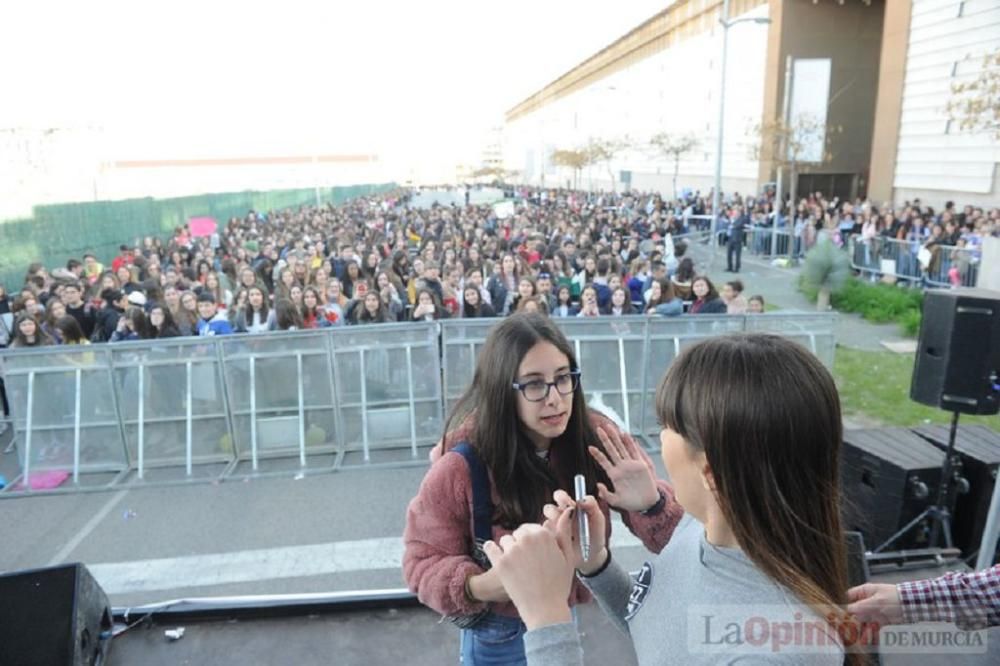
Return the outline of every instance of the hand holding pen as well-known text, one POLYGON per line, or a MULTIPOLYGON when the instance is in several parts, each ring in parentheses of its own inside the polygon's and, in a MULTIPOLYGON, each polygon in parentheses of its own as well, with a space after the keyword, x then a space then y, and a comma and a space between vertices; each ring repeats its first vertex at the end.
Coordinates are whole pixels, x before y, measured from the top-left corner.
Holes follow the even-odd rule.
MULTIPOLYGON (((587 561, 590 556, 590 542, 589 525, 587 519, 587 515, 581 510, 576 513, 578 524, 578 531, 581 555, 583 561, 587 561)), ((574 476, 574 500, 578 506, 586 497, 586 482, 585 478, 581 473, 574 476)))
POLYGON ((606 518, 597 501, 592 495, 586 495, 579 503, 563 490, 557 490, 553 496, 554 503, 545 505, 543 512, 546 519, 544 525, 548 529, 554 532, 561 543, 567 546, 566 550, 571 554, 574 567, 586 576, 601 568, 607 560, 606 518), (584 558, 582 552, 580 523, 579 519, 581 514, 586 518, 586 530, 589 534, 589 548, 588 557, 584 558))

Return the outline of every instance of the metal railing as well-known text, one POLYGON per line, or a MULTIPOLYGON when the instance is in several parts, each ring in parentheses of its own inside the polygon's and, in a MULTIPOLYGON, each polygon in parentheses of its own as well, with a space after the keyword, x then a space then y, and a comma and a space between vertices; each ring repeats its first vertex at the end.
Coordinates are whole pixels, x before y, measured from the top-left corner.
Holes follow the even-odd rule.
MULTIPOLYGON (((802 237, 793 235, 791 227, 787 226, 762 225, 756 224, 746 228, 744 232, 744 249, 754 255, 773 258, 790 256, 790 249, 792 258, 801 258, 805 249, 802 245, 802 237)), ((716 221, 714 230, 708 231, 713 217, 709 215, 689 216, 693 224, 697 224, 698 228, 709 234, 709 239, 716 245, 724 251, 728 240, 727 221, 722 219, 716 221)))
MULTIPOLYGON (((755 225, 749 228, 747 235, 746 247, 753 255, 772 257, 783 257, 789 255, 789 243, 801 239, 792 236, 788 227, 780 227, 755 225)), ((799 248, 793 248, 795 256, 799 256, 799 248)))
MULTIPOLYGON (((637 316, 574 319, 558 318, 553 319, 571 342, 583 375, 582 384, 589 404, 610 412, 622 427, 634 435, 656 439, 659 429, 654 412, 653 398, 659 381, 675 357, 686 347, 705 338, 742 331, 773 332, 798 341, 813 353, 828 367, 832 367, 835 348, 834 334, 836 313, 795 313, 787 312, 757 315, 703 315, 673 318, 637 316)), ((492 325, 489 320, 446 320, 441 323, 443 386, 446 408, 450 409, 472 381, 476 358, 492 325)))
POLYGON ((978 249, 939 245, 926 248, 926 252, 921 254, 922 242, 891 239, 877 236, 864 241, 859 234, 853 234, 848 240, 847 249, 854 269, 873 276, 890 276, 899 280, 918 282, 925 285, 941 287, 961 286, 975 287, 978 279, 980 253, 978 249))
MULTIPOLYGON (((477 356, 496 319, 457 320, 375 325, 307 331, 132 342, 95 346, 64 346, 4 351, 1 355, 11 409, 19 472, 0 497, 41 490, 80 490, 291 472, 304 473, 356 466, 424 463, 427 449, 441 437, 445 414, 472 381, 477 356)), ((727 332, 768 330, 800 341, 828 366, 833 363, 835 314, 776 313, 759 315, 664 318, 640 316, 554 320, 568 336, 584 374, 583 384, 589 404, 608 413, 628 432, 655 440, 659 430, 653 412, 653 398, 658 381, 678 352, 695 341, 727 332)))

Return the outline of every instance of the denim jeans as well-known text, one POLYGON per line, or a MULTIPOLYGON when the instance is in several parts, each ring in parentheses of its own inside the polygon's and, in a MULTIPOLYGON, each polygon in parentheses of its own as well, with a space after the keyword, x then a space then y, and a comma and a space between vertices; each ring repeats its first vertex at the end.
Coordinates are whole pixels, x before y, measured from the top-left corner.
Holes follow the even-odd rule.
POLYGON ((485 666, 498 665, 525 666, 526 661, 523 637, 527 630, 520 618, 503 616, 491 613, 485 617, 471 629, 463 629, 460 633, 460 660, 463 666, 485 666))

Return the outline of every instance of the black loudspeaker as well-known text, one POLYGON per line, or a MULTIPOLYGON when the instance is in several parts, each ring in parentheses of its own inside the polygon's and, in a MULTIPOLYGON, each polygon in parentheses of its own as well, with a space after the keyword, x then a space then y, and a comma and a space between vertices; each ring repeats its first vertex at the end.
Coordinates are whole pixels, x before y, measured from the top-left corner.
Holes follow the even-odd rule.
POLYGON ((1000 411, 1000 314, 1000 292, 982 289, 956 289, 952 290, 929 290, 925 292, 921 327, 910 392, 914 401, 953 412, 987 415, 1000 411))
MULTIPOLYGON (((845 431, 841 462, 841 487, 844 530, 862 532, 866 546, 871 549, 877 548, 917 516, 935 500, 940 480, 944 454, 927 441, 903 427, 845 431)), ((926 547, 929 529, 926 525, 920 529, 912 530, 893 545, 894 550, 926 547)))
MULTIPOLYGON (((955 453, 960 461, 962 479, 953 512, 952 533, 955 545, 967 556, 978 550, 987 519, 1000 463, 1000 434, 984 426, 975 425, 958 427, 955 444, 955 453)), ((913 430, 943 451, 947 449, 949 427, 944 425, 925 425, 913 430)))
POLYGON ((111 642, 112 616, 107 597, 83 564, 72 564, 58 567, 25 571, 0 575, 0 664, 11 666, 33 664, 49 666, 97 666, 105 663, 111 642))

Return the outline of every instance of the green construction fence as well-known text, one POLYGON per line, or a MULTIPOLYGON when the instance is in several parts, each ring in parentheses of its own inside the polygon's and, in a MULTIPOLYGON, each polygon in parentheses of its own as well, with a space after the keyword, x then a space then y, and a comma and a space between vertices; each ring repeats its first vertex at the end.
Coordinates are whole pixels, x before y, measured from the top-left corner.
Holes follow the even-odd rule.
POLYGON ((222 226, 231 218, 244 216, 250 209, 261 212, 313 204, 317 202, 339 204, 350 199, 388 191, 397 187, 392 183, 268 191, 250 191, 206 194, 166 199, 146 198, 44 205, 35 206, 32 217, 0 222, 0 279, 10 293, 20 288, 29 263, 40 261, 50 270, 64 266, 69 258, 81 259, 84 252, 91 252, 108 265, 122 243, 131 244, 143 236, 171 237, 174 229, 193 217, 214 217, 222 226))

